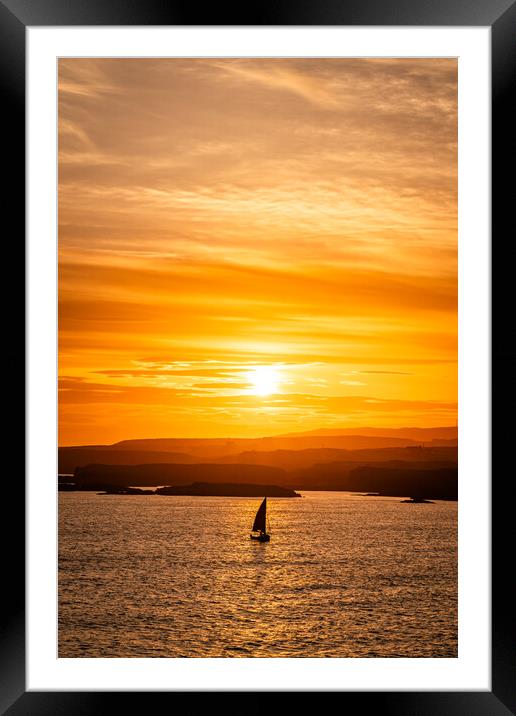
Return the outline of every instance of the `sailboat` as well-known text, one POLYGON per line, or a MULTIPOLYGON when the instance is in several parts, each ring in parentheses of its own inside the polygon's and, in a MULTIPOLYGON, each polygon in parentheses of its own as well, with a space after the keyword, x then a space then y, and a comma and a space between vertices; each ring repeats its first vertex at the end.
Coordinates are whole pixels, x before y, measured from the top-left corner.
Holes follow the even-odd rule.
POLYGON ((265 497, 256 514, 251 533, 250 538, 262 542, 266 542, 270 541, 270 534, 267 533, 266 528, 266 511, 267 507, 266 502, 267 497, 265 497))

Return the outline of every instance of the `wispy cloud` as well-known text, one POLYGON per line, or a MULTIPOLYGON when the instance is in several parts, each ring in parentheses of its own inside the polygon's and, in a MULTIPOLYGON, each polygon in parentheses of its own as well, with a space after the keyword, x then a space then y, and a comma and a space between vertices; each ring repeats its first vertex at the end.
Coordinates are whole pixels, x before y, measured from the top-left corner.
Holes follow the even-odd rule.
POLYGON ((288 91, 319 107, 331 109, 339 108, 339 99, 335 92, 335 87, 328 87, 317 78, 296 70, 282 62, 268 63, 267 67, 260 67, 244 60, 237 62, 213 63, 226 74, 235 75, 241 80, 259 83, 266 88, 273 90, 288 91))

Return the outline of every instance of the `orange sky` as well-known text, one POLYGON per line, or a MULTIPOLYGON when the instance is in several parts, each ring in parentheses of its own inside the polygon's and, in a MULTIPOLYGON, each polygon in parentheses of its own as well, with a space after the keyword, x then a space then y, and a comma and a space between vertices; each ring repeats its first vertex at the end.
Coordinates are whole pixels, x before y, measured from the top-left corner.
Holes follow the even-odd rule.
POLYGON ((457 61, 442 59, 63 59, 59 65, 59 444, 107 443, 129 438, 188 436, 253 436, 325 427, 455 425, 457 405, 457 61), (253 388, 254 368, 273 365, 275 384, 271 393, 253 388))

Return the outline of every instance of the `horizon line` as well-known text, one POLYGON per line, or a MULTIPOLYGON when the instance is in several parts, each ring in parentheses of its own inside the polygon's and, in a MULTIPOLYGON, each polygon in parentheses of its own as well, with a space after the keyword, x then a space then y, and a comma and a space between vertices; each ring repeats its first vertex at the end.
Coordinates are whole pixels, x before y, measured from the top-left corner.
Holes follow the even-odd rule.
MULTIPOLYGON (((220 440, 233 441, 256 440, 275 438, 317 437, 314 433, 327 430, 342 430, 346 431, 355 430, 352 426, 347 428, 316 428, 311 430, 296 432, 240 437, 227 436, 219 437, 177 436, 165 436, 141 438, 124 438, 111 443, 91 443, 81 444, 73 443, 57 445, 58 449, 69 447, 110 447, 125 442, 164 440, 196 440, 203 441, 220 440)), ((458 430, 458 424, 453 425, 429 426, 410 426, 388 427, 362 426, 356 430, 376 430, 394 431, 411 430, 446 430, 453 429, 458 430)), ((361 435, 360 432, 355 432, 349 435, 323 435, 320 437, 382 437, 361 435)))

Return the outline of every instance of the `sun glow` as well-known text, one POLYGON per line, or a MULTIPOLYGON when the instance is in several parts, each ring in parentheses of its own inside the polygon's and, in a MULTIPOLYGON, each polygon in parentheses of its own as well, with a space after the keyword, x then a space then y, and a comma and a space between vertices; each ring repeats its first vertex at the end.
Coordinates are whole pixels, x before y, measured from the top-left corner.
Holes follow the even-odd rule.
POLYGON ((278 57, 157 58, 61 57, 57 63, 59 114, 59 445, 97 445, 147 437, 246 438, 326 429, 454 426, 457 418, 457 58, 278 57))
POLYGON ((280 381, 280 376, 278 368, 275 366, 268 365, 266 366, 259 366, 248 372, 246 377, 251 385, 250 392, 252 395, 261 396, 266 396, 277 392, 280 381))

